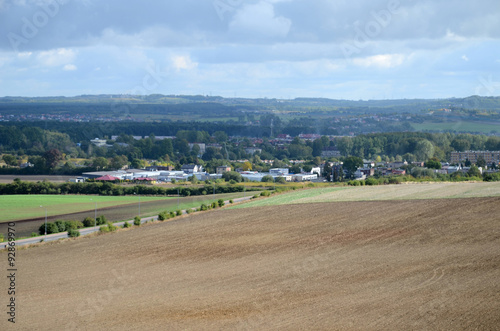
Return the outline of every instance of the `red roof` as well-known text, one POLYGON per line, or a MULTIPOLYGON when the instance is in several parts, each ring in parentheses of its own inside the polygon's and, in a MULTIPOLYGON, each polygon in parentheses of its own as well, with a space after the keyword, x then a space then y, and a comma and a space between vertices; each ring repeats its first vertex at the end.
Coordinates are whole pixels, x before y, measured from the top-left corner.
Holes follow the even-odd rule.
POLYGON ((104 175, 106 176, 99 177, 94 180, 103 181, 111 181, 120 180, 120 178, 111 176, 109 175, 104 175))

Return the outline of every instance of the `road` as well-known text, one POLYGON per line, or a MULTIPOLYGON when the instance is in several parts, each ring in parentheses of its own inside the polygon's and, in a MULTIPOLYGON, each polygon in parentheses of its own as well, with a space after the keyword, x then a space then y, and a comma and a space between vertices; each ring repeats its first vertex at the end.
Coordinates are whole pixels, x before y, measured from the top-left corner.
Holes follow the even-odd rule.
MULTIPOLYGON (((68 238, 67 232, 60 232, 62 233, 51 234, 44 236, 40 236, 18 240, 14 241, 16 246, 21 246, 39 243, 44 242, 56 241, 62 239, 68 238)), ((92 233, 100 231, 100 225, 95 227, 91 227, 80 229, 79 230, 81 236, 88 235, 92 233)), ((157 220, 159 216, 153 216, 141 218, 141 224, 157 220)), ((251 196, 244 197, 233 199, 233 203, 240 203, 251 199, 251 196)), ((6 248, 8 242, 2 242, 0 245, 0 249, 6 248)), ((122 227, 125 221, 113 223, 116 226, 122 227)), ((133 220, 128 220, 126 223, 133 224, 133 220)), ((182 214, 187 214, 186 210, 182 210, 182 214)), ((230 201, 225 201, 226 206, 230 201)))

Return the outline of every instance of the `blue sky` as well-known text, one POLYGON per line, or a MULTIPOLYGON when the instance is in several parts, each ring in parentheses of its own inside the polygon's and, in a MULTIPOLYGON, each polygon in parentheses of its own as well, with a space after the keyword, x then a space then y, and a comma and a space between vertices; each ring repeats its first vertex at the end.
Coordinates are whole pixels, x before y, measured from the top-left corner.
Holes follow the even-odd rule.
POLYGON ((0 96, 72 96, 84 94, 198 94, 231 97, 267 97, 271 98, 322 97, 341 99, 443 98, 475 95, 500 96, 500 0, 461 1, 455 0, 225 0, 152 0, 142 2, 123 0, 0 0, 0 96))

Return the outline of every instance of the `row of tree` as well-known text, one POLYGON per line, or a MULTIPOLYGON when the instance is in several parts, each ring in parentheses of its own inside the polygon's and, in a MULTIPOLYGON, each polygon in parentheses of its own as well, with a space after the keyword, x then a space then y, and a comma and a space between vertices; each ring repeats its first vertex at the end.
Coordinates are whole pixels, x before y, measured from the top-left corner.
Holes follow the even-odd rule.
MULTIPOLYGON (((143 195, 173 196, 179 194, 182 196, 188 196, 205 195, 213 193, 217 194, 243 192, 245 187, 237 185, 210 185, 205 183, 199 186, 188 186, 190 187, 181 186, 177 188, 170 187, 170 188, 148 185, 123 186, 107 182, 83 183, 57 183, 42 181, 44 182, 28 182, 15 179, 12 183, 4 184, 0 184, 0 195, 35 194, 76 194, 99 195, 112 195, 117 196, 138 194, 143 195)), ((251 187, 246 190, 253 190, 251 187)))

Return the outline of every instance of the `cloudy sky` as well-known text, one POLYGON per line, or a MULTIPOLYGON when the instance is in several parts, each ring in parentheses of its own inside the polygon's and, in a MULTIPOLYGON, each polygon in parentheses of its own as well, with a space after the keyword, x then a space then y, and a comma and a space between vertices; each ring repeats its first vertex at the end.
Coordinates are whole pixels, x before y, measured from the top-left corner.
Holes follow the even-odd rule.
POLYGON ((71 96, 85 94, 198 94, 231 97, 274 97, 278 98, 317 97, 344 99, 441 98, 475 95, 500 96, 500 0, 465 1, 461 0, 155 0, 141 1, 117 0, 0 0, 0 96, 71 96))

